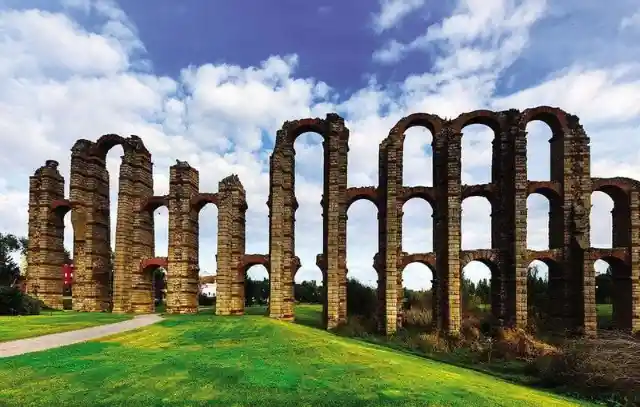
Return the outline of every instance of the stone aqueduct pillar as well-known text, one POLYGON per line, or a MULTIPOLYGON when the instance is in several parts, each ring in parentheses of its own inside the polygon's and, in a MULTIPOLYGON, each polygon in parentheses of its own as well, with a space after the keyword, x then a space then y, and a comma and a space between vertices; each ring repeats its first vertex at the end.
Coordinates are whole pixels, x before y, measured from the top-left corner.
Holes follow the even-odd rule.
POLYGON ((64 233, 63 214, 59 214, 52 210, 52 202, 64 199, 64 180, 57 168, 59 163, 53 160, 48 160, 45 165, 36 170, 34 175, 29 178, 29 206, 28 211, 29 225, 28 230, 29 246, 27 254, 28 269, 26 275, 26 288, 27 292, 39 298, 48 306, 54 308, 62 308, 62 300, 63 278, 59 267, 64 262, 64 250, 63 243, 64 233))
POLYGON ((349 133, 342 118, 335 114, 328 114, 325 119, 307 119, 291 122, 286 122, 277 134, 275 147, 271 157, 270 176, 270 194, 268 202, 270 210, 270 285, 271 289, 269 313, 271 317, 289 320, 293 319, 295 256, 295 212, 297 208, 297 201, 295 195, 295 156, 294 143, 297 137, 305 132, 314 132, 323 136, 324 158, 323 231, 323 262, 326 267, 327 315, 327 327, 334 327, 346 320, 346 171, 349 133))
POLYGON ((242 266, 242 259, 245 253, 245 216, 247 208, 246 199, 246 193, 237 175, 233 175, 225 178, 219 182, 219 188, 216 197, 218 208, 218 252, 216 257, 217 261, 216 315, 243 315, 245 299, 244 286, 244 270, 242 266))
POLYGON ((198 301, 198 253, 199 213, 191 203, 199 193, 199 173, 186 162, 179 162, 170 168, 170 185, 168 198, 169 214, 169 245, 167 279, 166 309, 168 313, 197 313, 198 301))

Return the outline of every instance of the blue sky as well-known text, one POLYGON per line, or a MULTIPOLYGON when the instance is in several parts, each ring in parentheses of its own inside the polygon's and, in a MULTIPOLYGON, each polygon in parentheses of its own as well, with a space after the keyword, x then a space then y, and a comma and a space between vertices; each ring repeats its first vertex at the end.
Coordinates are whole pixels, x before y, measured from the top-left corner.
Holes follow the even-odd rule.
MULTIPOLYGON (((0 0, 0 133, 5 147, 0 157, 5 172, 0 177, 0 230, 26 234, 27 177, 49 157, 60 161, 62 174, 68 178, 69 149, 77 138, 96 139, 104 133, 138 134, 153 154, 156 194, 165 194, 168 188, 168 167, 178 159, 188 161, 200 170, 202 192, 215 192, 219 179, 237 172, 249 193, 247 252, 264 253, 268 251, 268 160, 275 133, 285 120, 322 116, 334 110, 344 116, 350 129, 349 186, 365 186, 377 183, 377 146, 398 119, 413 112, 428 112, 450 117, 475 109, 527 108, 548 103, 579 115, 592 141, 592 175, 640 177, 639 157, 640 103, 640 7, 635 0, 618 0, 608 3, 592 0, 383 0, 366 2, 238 1, 100 0, 0 0)), ((320 279, 314 256, 322 251, 320 201, 322 178, 322 155, 319 136, 305 135, 296 143, 296 193, 300 202, 296 225, 296 251, 304 263, 296 279, 320 279)), ((348 266, 350 275, 370 284, 376 284, 371 262, 376 249, 376 212, 368 202, 358 202, 348 213, 348 266)), ((463 183, 489 183, 492 134, 478 124, 465 129, 463 139, 463 183)), ((431 185, 430 136, 425 129, 410 129, 405 142, 405 185, 431 185)), ((405 204, 403 249, 409 253, 432 251, 431 209, 426 203, 413 200, 405 204)), ((478 197, 463 201, 463 249, 490 248, 489 204, 478 197)), ((548 180, 548 128, 537 122, 529 125, 529 180, 548 180)), ((528 246, 539 250, 548 247, 546 225, 548 203, 540 195, 529 198, 528 246)), ((611 201, 602 194, 593 194, 592 245, 610 247, 611 201)), ((201 215, 201 270, 215 272, 216 210, 206 206, 201 215)), ((414 289, 430 285, 430 273, 421 265, 410 265, 405 272, 405 283, 414 289)), ((156 216, 158 257, 167 253, 167 213, 161 209, 156 216)), ((116 185, 120 151, 118 146, 107 155, 112 185, 116 185)), ((464 272, 473 279, 488 277, 488 269, 473 263, 464 272)), ((70 246, 72 231, 67 227, 65 245, 70 246)), ((252 274, 266 276, 265 270, 252 270, 252 274)))

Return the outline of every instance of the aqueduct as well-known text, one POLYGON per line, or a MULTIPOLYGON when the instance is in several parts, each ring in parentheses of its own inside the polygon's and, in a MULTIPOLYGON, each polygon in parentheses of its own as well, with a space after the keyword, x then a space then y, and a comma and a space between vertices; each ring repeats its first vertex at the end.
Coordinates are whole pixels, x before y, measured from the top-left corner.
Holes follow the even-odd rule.
POLYGON ((30 177, 28 274, 26 289, 52 307, 62 307, 63 216, 70 211, 74 231, 73 256, 76 269, 73 308, 80 311, 151 312, 153 305, 149 268, 162 266, 167 268, 167 313, 197 313, 199 210, 209 203, 218 206, 217 293, 217 315, 243 314, 244 307, 244 271, 253 264, 264 264, 270 275, 270 317, 292 320, 294 276, 300 264, 294 252, 294 226, 297 201, 294 192, 294 140, 304 132, 316 132, 324 138, 323 251, 316 259, 324 278, 326 328, 332 328, 346 321, 346 227, 348 206, 361 198, 373 202, 378 211, 379 248, 373 262, 378 275, 381 329, 390 335, 401 325, 402 268, 413 261, 428 265, 434 272, 434 312, 437 328, 455 333, 461 326, 460 294, 461 270, 466 263, 477 259, 491 267, 492 314, 505 325, 522 327, 527 324, 527 265, 536 258, 550 265, 550 291, 555 319, 570 331, 592 335, 596 333, 595 274, 592 263, 599 258, 611 260, 615 282, 614 321, 619 328, 640 331, 640 182, 626 178, 592 178, 590 174, 590 141, 576 116, 545 106, 519 111, 473 111, 449 121, 430 114, 413 114, 399 120, 379 146, 379 186, 347 188, 347 160, 349 132, 340 116, 329 113, 325 119, 308 119, 286 122, 278 133, 270 161, 269 226, 269 254, 245 254, 245 191, 237 175, 220 180, 218 193, 200 193, 198 171, 180 160, 170 168, 170 188, 167 196, 154 196, 151 155, 138 136, 103 135, 97 142, 78 140, 71 150, 70 197, 64 197, 64 178, 59 174, 57 161, 49 160, 30 177), (461 138, 464 127, 478 123, 492 128, 492 182, 480 185, 461 184, 461 138), (404 132, 414 126, 426 127, 433 135, 433 186, 404 187, 402 181, 404 132), (404 253, 401 248, 403 203, 414 196, 426 200, 433 208, 434 253, 404 253), (490 250, 461 251, 461 200, 473 196, 486 197, 492 205, 490 250), (526 124, 537 119, 551 127, 551 181, 527 180, 526 124), (603 191, 613 199, 613 249, 589 248, 591 192, 603 191), (549 251, 527 250, 527 197, 537 192, 550 201, 549 251), (124 149, 120 170, 113 291, 109 290, 110 223, 109 182, 105 162, 106 153, 116 144, 124 149), (153 210, 163 205, 169 209, 169 258, 154 258, 153 210))

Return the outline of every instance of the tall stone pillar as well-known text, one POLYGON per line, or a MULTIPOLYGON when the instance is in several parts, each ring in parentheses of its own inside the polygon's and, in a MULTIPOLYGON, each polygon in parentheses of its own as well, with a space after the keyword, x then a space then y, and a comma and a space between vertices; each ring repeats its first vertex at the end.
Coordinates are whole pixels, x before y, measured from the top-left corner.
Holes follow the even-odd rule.
POLYGON ((442 329, 448 332, 455 333, 459 332, 461 321, 460 305, 461 275, 460 259, 461 235, 461 134, 450 127, 446 126, 434 135, 433 153, 434 167, 434 186, 436 190, 436 203, 434 221, 437 239, 433 242, 436 255, 436 269, 438 274, 439 300, 440 314, 443 320, 437 325, 442 329))
POLYGON ((139 210, 139 200, 136 188, 138 173, 138 163, 136 147, 136 141, 143 147, 140 139, 134 136, 134 141, 127 139, 124 146, 124 154, 121 158, 119 181, 115 244, 115 251, 113 269, 113 311, 120 312, 130 309, 131 278, 132 280, 131 270, 134 226, 136 214, 139 210))
POLYGON ((492 286, 492 290, 496 287, 500 292, 499 301, 495 301, 492 307, 500 307, 493 313, 503 325, 525 328, 527 321, 527 203, 528 188, 527 173, 527 160, 526 125, 517 109, 501 113, 502 128, 494 143, 494 162, 499 162, 500 173, 493 173, 492 182, 496 185, 499 199, 492 203, 492 247, 497 250, 498 275, 493 278, 497 280, 492 286))
POLYGON ((346 296, 347 279, 346 258, 346 238, 347 216, 346 196, 347 186, 347 163, 349 131, 344 124, 344 120, 336 114, 328 114, 324 123, 324 165, 325 169, 323 203, 323 250, 327 268, 328 314, 327 328, 334 328, 347 321, 346 296))
POLYGON ((627 282, 631 285, 631 313, 631 332, 634 333, 640 332, 640 191, 635 190, 630 193, 630 221, 629 252, 630 264, 628 265, 630 274, 629 277, 631 281, 627 282))
POLYGON ((198 253, 197 249, 198 239, 198 211, 192 205, 192 200, 199 192, 199 175, 197 170, 193 168, 186 162, 180 162, 170 167, 170 187, 168 199, 169 213, 169 242, 166 307, 167 313, 196 313, 198 309, 198 253))
POLYGON ((74 145, 71 150, 70 187, 69 195, 72 206, 71 221, 73 229, 73 252, 74 274, 72 293, 72 308, 76 311, 82 311, 91 310, 85 299, 90 294, 91 280, 91 263, 87 249, 87 239, 91 237, 87 235, 87 223, 88 213, 91 209, 92 192, 90 188, 90 156, 94 143, 88 140, 80 139, 74 145))
POLYGON ((111 311, 111 282, 110 211, 109 176, 106 167, 106 153, 98 143, 92 147, 87 161, 88 169, 86 181, 87 192, 86 196, 89 197, 86 208, 85 237, 85 262, 82 290, 78 296, 81 301, 74 301, 73 309, 83 311, 111 311))
POLYGON ((387 336, 397 332, 398 322, 398 298, 397 287, 398 276, 401 272, 398 268, 398 258, 401 248, 401 232, 400 228, 401 218, 401 207, 398 200, 402 187, 402 149, 404 138, 404 130, 400 128, 394 128, 386 139, 381 142, 379 156, 379 183, 381 195, 379 218, 379 248, 378 252, 382 258, 381 262, 384 266, 384 272, 380 273, 379 286, 384 286, 384 298, 385 308, 384 329, 387 336))
POLYGON ((570 330, 589 335, 595 335, 597 328, 595 297, 595 271, 586 254, 590 244, 589 220, 591 204, 592 182, 590 176, 590 154, 589 139, 586 135, 576 116, 566 114, 567 129, 562 129, 563 134, 554 133, 551 142, 552 163, 551 180, 560 182, 562 186, 564 223, 563 234, 562 276, 563 280, 564 326, 570 330))
POLYGON ((245 252, 245 235, 246 221, 245 216, 247 208, 246 199, 246 193, 237 175, 231 175, 219 181, 218 204, 218 245, 216 258, 217 262, 217 292, 216 315, 240 315, 244 314, 245 296, 245 274, 242 265, 242 259, 245 252))
POLYGON ((29 204, 29 245, 27 255, 27 282, 26 289, 28 293, 43 301, 46 306, 62 310, 63 277, 61 268, 64 260, 64 232, 63 213, 56 213, 52 208, 52 202, 64 199, 64 179, 58 171, 58 162, 49 159, 44 166, 40 167, 30 179, 29 204))
POLYGON ((295 234, 294 222, 297 203, 294 193, 294 174, 295 152, 293 148, 293 141, 289 140, 287 122, 278 132, 276 138, 276 144, 270 160, 270 191, 268 203, 269 209, 269 237, 270 291, 269 314, 272 318, 288 320, 293 320, 293 265, 295 234))
POLYGON ((142 206, 153 194, 153 173, 151 155, 137 136, 131 136, 127 141, 129 148, 125 150, 125 158, 121 166, 118 214, 118 234, 122 229, 128 230, 127 234, 120 234, 116 236, 116 274, 114 280, 114 312, 130 312, 143 313, 154 312, 154 297, 151 286, 152 275, 144 275, 140 265, 143 260, 155 257, 154 210, 161 205, 142 206), (121 264, 117 264, 121 259, 117 254, 123 252, 118 240, 118 236, 123 236, 128 245, 124 252, 127 259, 121 264), (124 214, 119 209, 124 206, 130 207, 131 213, 124 214), (127 185, 130 195, 123 195, 123 184, 127 185), (123 205, 124 200, 128 202, 123 205))

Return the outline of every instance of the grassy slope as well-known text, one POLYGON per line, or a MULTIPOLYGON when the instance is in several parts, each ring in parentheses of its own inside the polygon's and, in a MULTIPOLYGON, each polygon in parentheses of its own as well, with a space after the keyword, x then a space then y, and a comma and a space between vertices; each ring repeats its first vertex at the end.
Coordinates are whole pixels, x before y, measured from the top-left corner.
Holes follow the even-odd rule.
POLYGON ((0 342, 68 331, 127 320, 133 316, 107 313, 86 313, 55 311, 43 311, 41 315, 25 316, 0 316, 0 342))
MULTIPOLYGON (((463 406, 560 406, 580 405, 575 402, 535 390, 507 383, 485 375, 334 335, 311 327, 272 320, 260 316, 224 317, 200 314, 189 316, 171 316, 161 323, 136 331, 97 341, 39 353, 15 357, 0 363, 0 398, 8 406, 151 406, 160 405, 183 406, 213 405, 226 406, 389 406, 393 405, 414 406, 434 405, 463 406)), ((303 323, 314 324, 314 308, 298 307, 303 323)))

